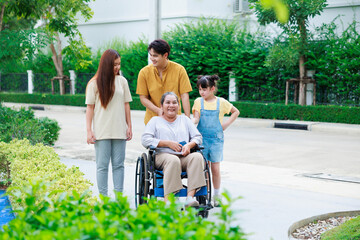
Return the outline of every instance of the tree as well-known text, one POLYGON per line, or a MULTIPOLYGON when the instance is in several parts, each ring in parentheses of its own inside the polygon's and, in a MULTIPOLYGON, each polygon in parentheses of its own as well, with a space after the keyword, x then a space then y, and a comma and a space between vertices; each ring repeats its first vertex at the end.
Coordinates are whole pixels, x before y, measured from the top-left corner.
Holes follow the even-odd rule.
POLYGON ((34 55, 37 49, 45 46, 46 38, 45 34, 39 29, 35 30, 33 28, 36 23, 36 19, 30 17, 26 19, 18 17, 13 11, 11 7, 16 1, 14 0, 0 0, 0 46, 1 44, 0 53, 0 70, 4 72, 11 70, 16 63, 23 60, 25 58, 30 60, 34 55))
POLYGON ((282 0, 260 0, 260 3, 263 8, 269 10, 273 10, 276 16, 277 20, 281 23, 286 24, 289 19, 289 12, 287 6, 284 4, 282 0))
POLYGON ((289 47, 296 49, 298 53, 299 75, 300 82, 299 99, 299 105, 305 105, 305 85, 303 81, 306 75, 306 68, 305 61, 306 63, 305 53, 308 48, 308 25, 309 19, 315 16, 320 14, 326 6, 326 0, 283 0, 289 11, 289 19, 287 23, 281 23, 278 19, 275 11, 271 8, 266 8, 261 4, 261 0, 249 0, 255 10, 259 22, 263 25, 271 23, 276 23, 283 29, 285 34, 291 38, 289 42, 290 43, 289 47))
MULTIPOLYGON (((65 93, 62 57, 62 48, 60 35, 63 34, 68 39, 69 45, 66 50, 70 54, 91 54, 89 49, 86 46, 77 28, 77 18, 79 14, 86 20, 90 19, 93 14, 88 4, 92 0, 59 0, 55 1, 43 0, 22 0, 14 1, 12 0, 7 2, 7 6, 14 12, 16 16, 26 19, 30 17, 34 18, 40 21, 41 25, 40 26, 46 33, 49 40, 49 44, 52 54, 52 59, 57 72, 57 76, 60 81, 60 95, 65 93)), ((79 66, 89 64, 81 60, 86 58, 79 57, 79 66)))

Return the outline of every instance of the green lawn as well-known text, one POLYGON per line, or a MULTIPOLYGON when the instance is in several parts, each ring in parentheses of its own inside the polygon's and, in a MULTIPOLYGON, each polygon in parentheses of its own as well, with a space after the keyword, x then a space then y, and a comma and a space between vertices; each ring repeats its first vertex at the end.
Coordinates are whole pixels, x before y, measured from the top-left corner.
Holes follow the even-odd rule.
POLYGON ((321 240, 359 240, 360 238, 360 216, 357 216, 359 217, 350 220, 341 225, 326 232, 321 236, 321 240))

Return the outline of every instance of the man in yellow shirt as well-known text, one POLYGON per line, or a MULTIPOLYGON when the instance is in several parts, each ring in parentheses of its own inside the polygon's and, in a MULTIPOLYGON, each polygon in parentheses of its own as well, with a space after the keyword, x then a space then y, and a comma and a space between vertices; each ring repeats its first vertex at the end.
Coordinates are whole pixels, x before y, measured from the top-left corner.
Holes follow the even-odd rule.
MULTIPOLYGON (((148 50, 152 64, 146 66, 140 70, 138 77, 136 93, 140 96, 140 101, 146 108, 144 123, 146 124, 153 116, 162 116, 162 110, 160 107, 160 99, 163 94, 170 91, 175 93, 181 101, 183 106, 184 112, 186 116, 190 117, 190 110, 189 93, 192 89, 189 78, 185 69, 183 66, 168 59, 170 52, 170 46, 165 40, 157 39, 150 43, 148 47, 148 50)), ((178 114, 181 114, 181 108, 180 106, 178 114)))

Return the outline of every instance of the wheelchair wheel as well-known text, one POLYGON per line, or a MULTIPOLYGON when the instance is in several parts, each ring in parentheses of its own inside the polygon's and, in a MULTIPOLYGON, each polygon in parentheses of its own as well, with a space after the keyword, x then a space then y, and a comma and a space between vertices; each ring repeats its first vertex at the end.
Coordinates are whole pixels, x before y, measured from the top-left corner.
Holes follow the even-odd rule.
POLYGON ((212 188, 211 181, 211 175, 209 166, 206 160, 205 161, 205 168, 204 170, 205 178, 207 186, 207 193, 206 195, 198 196, 196 197, 199 204, 203 206, 207 206, 211 208, 212 208, 211 201, 211 194, 212 196, 211 189, 212 188))
POLYGON ((207 195, 203 195, 201 196, 197 196, 196 198, 200 205, 200 209, 202 209, 196 214, 199 216, 203 218, 207 218, 209 213, 209 209, 213 208, 212 207, 211 204, 208 200, 208 196, 207 195))
POLYGON ((202 210, 200 211, 199 211, 197 215, 203 218, 208 218, 209 211, 207 210, 202 210))
POLYGON ((205 196, 200 196, 196 197, 198 202, 199 202, 200 205, 207 205, 208 204, 207 197, 208 196, 203 195, 205 196))
POLYGON ((147 155, 144 153, 138 158, 136 166, 135 187, 135 204, 136 208, 141 204, 147 203, 147 198, 149 198, 149 174, 148 170, 149 168, 147 159, 147 155))

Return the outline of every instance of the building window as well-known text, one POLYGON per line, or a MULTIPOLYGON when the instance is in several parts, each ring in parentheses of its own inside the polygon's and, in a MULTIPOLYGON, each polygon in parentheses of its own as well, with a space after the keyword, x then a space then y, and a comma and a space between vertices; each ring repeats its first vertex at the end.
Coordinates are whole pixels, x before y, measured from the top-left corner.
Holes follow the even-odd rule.
POLYGON ((234 12, 237 13, 248 13, 250 12, 249 3, 247 0, 234 0, 234 12))

